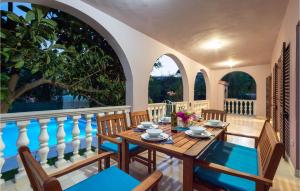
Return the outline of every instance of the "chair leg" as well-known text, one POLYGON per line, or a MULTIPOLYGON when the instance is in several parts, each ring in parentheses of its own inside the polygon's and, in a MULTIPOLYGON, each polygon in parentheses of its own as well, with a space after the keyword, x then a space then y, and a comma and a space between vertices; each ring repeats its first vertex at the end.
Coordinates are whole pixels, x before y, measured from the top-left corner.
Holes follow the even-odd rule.
POLYGON ((148 162, 147 160, 148 164, 148 173, 150 174, 152 171, 152 159, 151 161, 152 155, 152 150, 149 149, 148 152, 148 162))
POLYGON ((153 171, 157 170, 156 169, 156 151, 153 151, 153 161, 152 159, 153 163, 153 171))
POLYGON ((105 169, 106 169, 110 167, 110 158, 106 158, 104 159, 104 163, 105 169))
MULTIPOLYGON (((103 170, 102 167, 102 161, 101 158, 98 162, 98 172, 102 171, 103 170)), ((98 152, 98 154, 101 154, 102 151, 99 149, 98 152)))

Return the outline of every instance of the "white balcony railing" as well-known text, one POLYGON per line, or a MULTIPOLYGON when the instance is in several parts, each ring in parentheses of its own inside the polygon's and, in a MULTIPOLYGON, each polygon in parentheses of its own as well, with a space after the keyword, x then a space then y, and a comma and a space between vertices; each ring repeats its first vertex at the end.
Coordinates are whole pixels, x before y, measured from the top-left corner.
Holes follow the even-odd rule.
MULTIPOLYGON (((33 112, 11 113, 1 114, 0 123, 1 123, 0 130, 0 178, 1 176, 1 171, 6 159, 4 155, 5 144, 2 137, 3 135, 3 130, 6 126, 8 122, 15 122, 18 130, 18 137, 15 144, 18 148, 23 145, 27 146, 32 141, 37 142, 37 140, 30 140, 28 134, 29 125, 33 119, 37 121, 39 128, 38 144, 37 147, 38 148, 37 153, 40 163, 44 168, 48 168, 49 151, 54 150, 58 159, 55 163, 55 168, 60 168, 72 162, 74 162, 85 157, 89 157, 94 153, 92 150, 93 133, 92 124, 95 129, 96 122, 94 118, 98 115, 102 115, 114 113, 129 113, 131 106, 117 106, 115 107, 101 107, 93 108, 75 109, 57 110, 33 112), (50 148, 48 140, 53 139, 53 132, 49 133, 50 129, 48 127, 49 122, 55 120, 58 127, 56 132, 54 132, 54 138, 58 142, 50 148), (74 154, 69 161, 64 160, 67 145, 72 148, 68 150, 74 154), (64 126, 67 119, 72 122, 69 133, 72 135, 67 135, 64 126), (81 131, 78 124, 79 120, 83 120, 85 122, 80 124, 86 125, 81 130, 84 131, 84 137, 79 137, 81 131), (84 156, 79 156, 79 150, 81 144, 85 145, 85 151, 84 156), (66 142, 66 136, 71 137, 70 142, 66 142)), ((18 173, 16 177, 19 177, 25 174, 24 168, 18 155, 16 158, 18 165, 18 173)), ((12 145, 6 145, 10 147, 15 147, 12 145)), ((129 117, 128 119, 127 118, 129 124, 129 117)))
POLYGON ((148 104, 148 109, 150 120, 156 122, 163 117, 166 116, 167 108, 167 104, 165 103, 156 103, 152 104, 148 104))
POLYGON ((197 114, 201 114, 202 109, 209 109, 209 101, 207 100, 198 100, 200 101, 196 101, 192 102, 191 106, 194 113, 195 112, 197 114))
MULTIPOLYGON (((15 162, 14 168, 18 168, 18 174, 15 176, 16 182, 19 177, 26 177, 24 169, 20 159, 17 154, 17 148, 23 145, 29 146, 34 153, 41 165, 46 169, 59 169, 71 163, 93 155, 92 147, 93 145, 97 148, 97 144, 95 135, 97 130, 96 116, 101 115, 117 113, 126 113, 128 123, 130 126, 129 113, 131 106, 117 106, 113 107, 101 107, 93 108, 71 109, 55 110, 32 112, 11 113, 1 114, 0 123, 0 178, 1 176, 1 170, 7 170, 6 164, 11 164, 12 158, 15 162), (49 167, 49 160, 54 157, 58 157, 53 166, 49 167), (8 125, 9 123, 14 124, 14 133, 7 131, 12 127, 8 125), (65 158, 67 153, 72 154, 68 162, 65 158), (79 155, 80 150, 84 148, 84 155, 79 155), (14 149, 14 153, 10 153, 9 149, 14 149), (7 148, 5 151, 5 143, 7 143, 7 148), (31 126, 34 120, 35 126, 31 126), (16 136, 12 139, 10 135, 16 136), (11 140, 16 140, 13 144, 11 140)), ((187 102, 175 102, 171 104, 161 103, 153 104, 149 104, 148 108, 151 120, 156 122, 171 112, 173 107, 176 107, 176 111, 185 110, 191 110, 195 112, 200 112, 202 108, 207 108, 209 105, 208 101, 205 100, 201 101, 196 101, 191 103, 187 102)), ((0 184, 4 181, 0 179, 0 184)))
POLYGON ((227 113, 232 114, 242 115, 251 116, 255 116, 256 114, 256 100, 249 100, 231 99, 225 99, 224 104, 224 109, 227 113))

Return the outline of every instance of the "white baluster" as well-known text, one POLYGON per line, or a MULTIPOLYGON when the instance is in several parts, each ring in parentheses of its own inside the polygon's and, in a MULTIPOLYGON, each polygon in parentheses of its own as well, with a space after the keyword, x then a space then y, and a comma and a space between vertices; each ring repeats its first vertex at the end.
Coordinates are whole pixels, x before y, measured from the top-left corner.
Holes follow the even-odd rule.
POLYGON ((40 134, 38 138, 40 144, 40 148, 38 152, 38 153, 40 157, 40 163, 41 165, 44 169, 49 167, 49 165, 47 163, 47 158, 49 151, 48 143, 49 139, 49 136, 47 130, 47 126, 50 119, 40 119, 39 122, 41 127, 40 132, 40 134))
POLYGON ((4 164, 5 160, 3 156, 4 156, 3 151, 5 147, 4 140, 3 142, 2 135, 2 130, 5 126, 6 125, 5 123, 1 123, 0 130, 0 187, 4 182, 3 178, 2 180, 1 178, 2 174, 1 173, 2 168, 4 164))
POLYGON ((79 137, 80 133, 79 124, 78 126, 78 121, 81 116, 74 116, 72 117, 73 119, 73 123, 72 136, 73 140, 72 141, 73 151, 73 155, 70 160, 73 162, 77 161, 83 158, 79 155, 80 140, 79 137))
POLYGON ((64 122, 66 119, 66 117, 58 117, 57 120, 58 124, 57 137, 57 147, 58 159, 55 163, 55 166, 58 168, 60 168, 66 165, 67 163, 65 159, 64 158, 64 153, 66 145, 65 142, 65 137, 64 122))
POLYGON ((92 143, 92 132, 91 119, 93 116, 93 114, 87 114, 86 116, 85 114, 86 122, 86 129, 85 127, 86 136, 85 141, 86 139, 86 149, 85 156, 87 157, 91 156, 94 152, 93 153, 91 149, 92 143))
MULTIPOLYGON (((29 143, 29 139, 28 139, 26 126, 27 126, 29 122, 27 121, 20 121, 16 123, 19 129, 19 133, 17 141, 17 144, 16 144, 18 148, 21 146, 27 146, 29 143)), ((24 167, 20 157, 18 153, 17 158, 17 162, 19 167, 18 169, 18 173, 15 177, 16 181, 21 179, 22 178, 26 175, 24 167)))

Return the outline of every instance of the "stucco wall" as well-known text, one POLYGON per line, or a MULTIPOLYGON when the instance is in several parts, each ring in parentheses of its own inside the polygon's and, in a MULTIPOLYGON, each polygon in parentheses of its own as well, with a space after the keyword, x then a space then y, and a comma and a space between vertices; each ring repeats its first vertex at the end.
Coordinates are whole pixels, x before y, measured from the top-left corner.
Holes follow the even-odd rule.
MULTIPOLYGON (((222 77, 231 72, 238 71, 244 72, 247 73, 253 77, 256 83, 256 91, 257 95, 256 106, 256 116, 264 118, 266 113, 266 78, 271 74, 270 70, 270 66, 271 65, 268 64, 264 65, 252 66, 244 67, 240 67, 225 69, 215 70, 211 70, 210 73, 211 77, 210 79, 211 83, 211 87, 217 87, 222 85, 218 85, 218 83, 222 78, 222 77)), ((223 89, 219 88, 211 88, 210 97, 211 108, 221 109, 223 108, 218 108, 224 104, 220 103, 219 103, 214 100, 220 100, 218 96, 223 94, 222 93, 223 89)))
MULTIPOLYGON (((299 0, 290 0, 284 17, 282 23, 274 48, 271 61, 272 68, 277 61, 280 56, 282 47, 282 43, 285 42, 290 44, 291 55, 290 56, 291 61, 290 76, 290 103, 290 140, 291 154, 290 158, 294 166, 296 167, 296 156, 299 155, 299 149, 296 148, 296 135, 297 137, 296 128, 296 121, 296 64, 296 26, 300 18, 299 15, 299 0)), ((297 167, 299 170, 299 163, 297 167)))

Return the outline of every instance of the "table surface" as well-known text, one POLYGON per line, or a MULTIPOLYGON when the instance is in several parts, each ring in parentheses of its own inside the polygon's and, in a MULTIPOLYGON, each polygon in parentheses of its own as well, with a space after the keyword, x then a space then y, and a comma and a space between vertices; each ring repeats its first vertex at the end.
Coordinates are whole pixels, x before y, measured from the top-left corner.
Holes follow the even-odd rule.
MULTIPOLYGON (((208 127, 206 126, 207 130, 214 135, 209 138, 194 138, 186 135, 184 131, 179 132, 175 133, 171 132, 171 125, 161 125, 158 127, 173 138, 173 144, 166 143, 162 142, 152 142, 146 141, 141 138, 141 134, 145 132, 137 132, 132 129, 118 134, 119 137, 121 137, 130 143, 131 143, 146 147, 146 148, 156 150, 168 154, 176 156, 182 156, 186 155, 191 157, 195 157, 199 155, 208 145, 218 137, 225 131, 229 124, 225 122, 223 128, 208 127)), ((204 123, 205 122, 200 122, 199 126, 204 123)))

